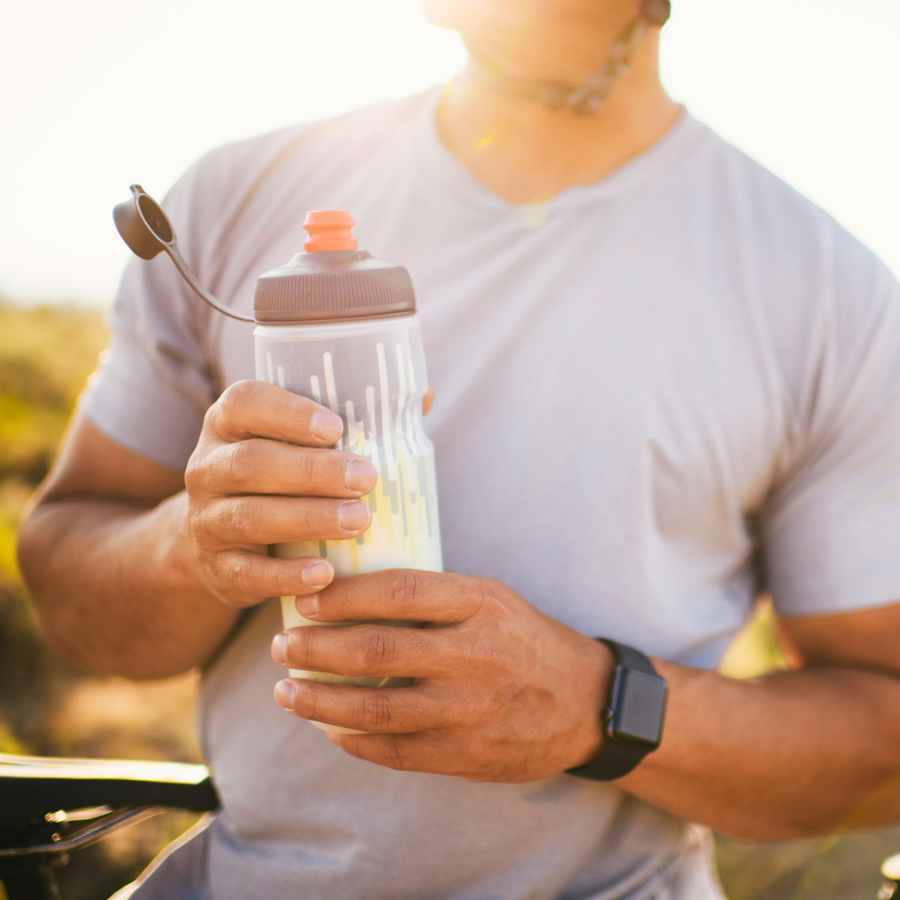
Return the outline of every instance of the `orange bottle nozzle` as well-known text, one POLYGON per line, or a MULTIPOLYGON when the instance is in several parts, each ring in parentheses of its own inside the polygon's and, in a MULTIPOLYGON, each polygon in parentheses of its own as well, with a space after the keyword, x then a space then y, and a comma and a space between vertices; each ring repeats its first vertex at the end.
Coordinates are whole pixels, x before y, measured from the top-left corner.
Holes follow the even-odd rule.
POLYGON ((354 222, 347 210, 315 210, 307 213, 303 226, 310 236, 304 243, 304 250, 308 252, 319 252, 357 250, 357 243, 351 232, 354 222))

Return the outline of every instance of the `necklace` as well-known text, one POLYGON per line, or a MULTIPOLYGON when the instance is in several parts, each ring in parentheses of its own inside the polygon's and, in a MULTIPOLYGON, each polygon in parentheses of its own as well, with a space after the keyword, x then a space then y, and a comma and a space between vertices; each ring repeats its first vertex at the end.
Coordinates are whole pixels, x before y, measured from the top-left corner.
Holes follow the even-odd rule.
POLYGON ((615 39, 607 59, 581 86, 562 81, 524 79, 509 74, 473 54, 474 76, 486 88, 518 98, 536 100, 552 110, 567 108, 576 115, 583 116, 595 115, 601 111, 616 81, 631 69, 635 53, 650 23, 662 26, 669 17, 670 0, 644 0, 640 14, 628 23, 615 39))

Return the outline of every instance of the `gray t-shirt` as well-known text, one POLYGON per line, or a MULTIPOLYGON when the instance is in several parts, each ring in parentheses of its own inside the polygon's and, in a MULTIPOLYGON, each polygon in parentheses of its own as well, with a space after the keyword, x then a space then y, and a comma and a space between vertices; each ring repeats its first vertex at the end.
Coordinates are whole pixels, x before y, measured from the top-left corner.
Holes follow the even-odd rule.
MULTIPOLYGON (((501 579, 540 609, 587 634, 609 636, 680 664, 714 668, 764 586, 783 616, 832 613, 900 601, 900 288, 884 267, 830 218, 685 113, 660 142, 598 183, 570 189, 542 205, 513 205, 488 192, 443 147, 433 124, 438 91, 220 148, 194 165, 165 201, 186 257, 220 300, 248 313, 257 275, 285 262, 302 246, 304 213, 311 208, 349 208, 361 248, 408 267, 416 287, 435 406, 425 422, 436 448, 445 565, 449 570, 501 579)), ((452 900, 718 899, 706 833, 611 786, 563 775, 524 785, 473 784, 451 777, 393 771, 348 757, 313 726, 284 714, 270 696, 282 670, 269 657, 269 639, 281 627, 278 605, 270 602, 253 613, 204 676, 199 716, 203 747, 223 800, 223 810, 205 831, 172 853, 137 891, 137 898, 452 900)), ((81 402, 84 415, 115 442, 162 465, 182 469, 199 435, 204 410, 227 384, 254 375, 252 327, 220 316, 199 303, 162 256, 129 264, 114 311, 112 348, 81 402)))

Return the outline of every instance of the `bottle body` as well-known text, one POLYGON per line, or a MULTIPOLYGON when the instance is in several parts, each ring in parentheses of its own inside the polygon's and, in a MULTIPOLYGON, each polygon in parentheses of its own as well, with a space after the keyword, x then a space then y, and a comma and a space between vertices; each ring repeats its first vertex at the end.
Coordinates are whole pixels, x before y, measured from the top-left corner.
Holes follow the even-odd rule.
MULTIPOLYGON (((355 453, 373 462, 380 475, 375 488, 363 499, 372 508, 372 522, 366 533, 352 540, 305 542, 274 545, 271 552, 280 557, 321 556, 333 564, 337 578, 389 568, 411 568, 442 571, 442 565, 433 446, 423 431, 422 401, 427 388, 426 363, 416 314, 398 316, 300 325, 258 325, 254 331, 257 378, 312 399, 340 415, 345 425, 341 443, 334 447, 355 453)), ((400 685, 404 679, 366 679, 295 670, 290 673, 297 677, 380 686, 400 685)), ((297 613, 293 596, 281 598, 285 628, 321 623, 308 621, 297 613)))

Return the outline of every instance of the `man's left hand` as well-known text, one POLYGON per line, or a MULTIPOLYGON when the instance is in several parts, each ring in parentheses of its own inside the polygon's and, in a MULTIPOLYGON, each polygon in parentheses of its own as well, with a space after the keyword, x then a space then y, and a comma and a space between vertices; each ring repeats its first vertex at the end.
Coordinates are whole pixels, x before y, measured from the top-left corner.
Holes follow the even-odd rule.
POLYGON ((276 636, 272 646, 273 659, 286 667, 352 676, 415 678, 412 686, 376 688, 293 679, 280 682, 275 691, 278 702, 298 717, 366 732, 362 734, 329 734, 330 740, 355 757, 397 769, 446 774, 483 782, 526 782, 548 777, 585 762, 599 751, 602 740, 600 714, 613 661, 608 648, 537 610, 509 587, 490 579, 415 570, 390 570, 338 580, 320 593, 296 598, 298 611, 307 618, 327 623, 387 620, 425 623, 420 629, 377 624, 351 624, 344 627, 299 626, 276 636))

